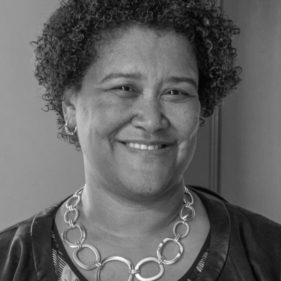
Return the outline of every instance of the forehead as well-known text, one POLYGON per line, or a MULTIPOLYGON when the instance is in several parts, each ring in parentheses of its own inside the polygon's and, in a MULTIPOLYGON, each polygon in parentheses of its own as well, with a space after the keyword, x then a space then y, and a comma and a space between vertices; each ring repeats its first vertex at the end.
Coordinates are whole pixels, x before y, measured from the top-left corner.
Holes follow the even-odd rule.
POLYGON ((118 30, 113 33, 108 33, 98 46, 96 47, 98 56, 92 68, 95 68, 96 74, 105 75, 109 72, 120 71, 134 71, 143 72, 150 71, 150 74, 161 75, 168 75, 172 72, 181 72, 178 74, 187 74, 194 77, 198 76, 197 64, 195 56, 191 45, 187 38, 173 31, 158 31, 144 27, 135 26, 118 30))

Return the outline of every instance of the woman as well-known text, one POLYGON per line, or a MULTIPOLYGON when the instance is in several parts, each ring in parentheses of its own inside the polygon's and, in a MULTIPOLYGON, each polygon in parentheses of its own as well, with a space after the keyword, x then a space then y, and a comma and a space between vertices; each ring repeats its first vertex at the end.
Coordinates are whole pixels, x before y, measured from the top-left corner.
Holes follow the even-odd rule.
POLYGON ((231 37, 239 31, 215 6, 212 1, 205 3, 189 0, 133 0, 114 1, 106 0, 64 1, 45 26, 42 34, 35 43, 36 67, 35 75, 46 90, 44 97, 50 110, 56 110, 61 136, 82 150, 84 162, 86 184, 71 197, 26 221, 22 222, 3 231, 0 236, 0 280, 164 280, 222 280, 280 280, 280 226, 260 216, 231 205, 217 195, 201 188, 185 187, 183 175, 193 156, 200 119, 211 115, 214 109, 239 81, 239 68, 234 66, 235 50, 231 44, 231 37))

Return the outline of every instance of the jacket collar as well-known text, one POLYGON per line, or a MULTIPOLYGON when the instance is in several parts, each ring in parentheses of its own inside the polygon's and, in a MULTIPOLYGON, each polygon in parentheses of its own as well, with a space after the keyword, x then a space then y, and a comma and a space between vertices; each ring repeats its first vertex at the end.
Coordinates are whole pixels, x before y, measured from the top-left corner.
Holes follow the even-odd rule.
POLYGON ((226 262, 229 250, 229 246, 231 234, 231 221, 228 212, 226 208, 225 203, 220 196, 217 196, 214 192, 214 196, 209 190, 194 188, 191 187, 190 189, 197 194, 202 201, 206 209, 209 218, 210 224, 210 245, 209 254, 202 272, 198 280, 211 281, 218 280, 226 262))

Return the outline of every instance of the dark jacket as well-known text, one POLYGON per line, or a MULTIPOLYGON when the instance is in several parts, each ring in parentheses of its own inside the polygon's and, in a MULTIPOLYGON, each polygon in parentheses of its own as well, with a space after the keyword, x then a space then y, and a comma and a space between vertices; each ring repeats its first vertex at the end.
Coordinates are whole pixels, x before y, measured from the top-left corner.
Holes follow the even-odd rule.
MULTIPOLYGON (((280 273, 281 267, 281 226, 259 215, 230 204, 217 195, 207 189, 197 188, 191 188, 201 199, 204 204, 210 219, 211 229, 210 251, 204 268, 198 280, 199 281, 280 281, 281 277, 280 273)), ((61 203, 52 207, 25 221, 19 223, 5 230, 0 233, 0 281, 55 281, 56 277, 54 272, 51 249, 51 234, 55 213, 61 203)))

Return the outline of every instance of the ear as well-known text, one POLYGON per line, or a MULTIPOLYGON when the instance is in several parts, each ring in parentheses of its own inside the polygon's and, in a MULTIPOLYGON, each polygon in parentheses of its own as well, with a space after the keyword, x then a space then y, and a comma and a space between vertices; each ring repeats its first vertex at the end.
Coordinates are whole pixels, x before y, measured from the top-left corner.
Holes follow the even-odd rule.
POLYGON ((64 95, 64 99, 62 102, 62 108, 64 116, 64 117, 66 123, 67 121, 69 128, 74 128, 76 125, 76 100, 77 94, 73 89, 69 89, 65 91, 64 95))

